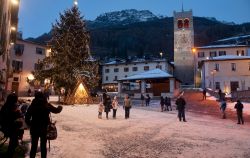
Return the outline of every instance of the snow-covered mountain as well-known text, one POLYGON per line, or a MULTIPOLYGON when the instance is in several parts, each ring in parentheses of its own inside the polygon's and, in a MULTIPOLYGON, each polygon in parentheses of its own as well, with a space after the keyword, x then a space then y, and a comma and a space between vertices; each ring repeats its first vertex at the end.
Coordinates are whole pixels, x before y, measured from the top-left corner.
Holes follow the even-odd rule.
POLYGON ((228 25, 235 25, 235 23, 233 22, 223 21, 225 20, 221 21, 218 20, 214 17, 203 17, 205 18, 212 21, 217 22, 218 22, 228 25))
POLYGON ((98 16, 92 23, 96 23, 104 25, 113 25, 120 24, 125 25, 138 22, 143 22, 160 19, 158 17, 151 12, 147 10, 142 10, 130 9, 128 10, 116 11, 112 12, 104 13, 98 16))

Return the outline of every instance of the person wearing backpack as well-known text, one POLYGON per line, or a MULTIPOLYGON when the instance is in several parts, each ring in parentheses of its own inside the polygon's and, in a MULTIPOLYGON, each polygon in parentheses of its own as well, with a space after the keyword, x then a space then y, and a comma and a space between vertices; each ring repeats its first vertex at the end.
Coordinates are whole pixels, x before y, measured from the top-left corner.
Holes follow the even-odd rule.
POLYGON ((25 116, 25 120, 26 124, 30 127, 31 141, 31 145, 30 158, 35 158, 37 150, 38 142, 39 138, 40 138, 41 158, 46 158, 47 156, 47 146, 46 148, 47 140, 47 129, 49 122, 50 124, 50 120, 49 116, 50 112, 55 113, 60 113, 62 110, 62 106, 55 107, 49 103, 48 104, 47 100, 42 92, 36 92, 35 94, 35 98, 33 99, 31 104, 28 109, 25 116))
POLYGON ((13 94, 9 94, 5 103, 0 112, 1 120, 1 129, 4 134, 4 136, 9 138, 9 144, 7 152, 7 158, 12 158, 14 154, 15 150, 18 145, 18 139, 21 127, 23 126, 21 119, 23 119, 23 116, 21 112, 18 107, 17 100, 18 102, 18 98, 16 94, 12 93, 13 94))

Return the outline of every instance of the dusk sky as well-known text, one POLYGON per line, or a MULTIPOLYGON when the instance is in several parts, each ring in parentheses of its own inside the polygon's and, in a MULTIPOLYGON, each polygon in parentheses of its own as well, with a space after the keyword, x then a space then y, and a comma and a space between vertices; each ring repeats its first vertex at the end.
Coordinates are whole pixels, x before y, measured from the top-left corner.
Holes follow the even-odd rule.
MULTIPOLYGON (((156 15, 162 15, 172 17, 173 15, 173 11, 180 11, 183 1, 184 10, 188 10, 192 9, 194 16, 207 17, 214 17, 218 20, 231 22, 232 21, 238 24, 246 22, 250 22, 250 0, 78 0, 80 10, 85 19, 89 20, 93 20, 99 15, 106 12, 115 11, 126 9, 149 10, 156 15)), ((24 38, 31 37, 36 37, 42 34, 50 31, 52 25, 59 16, 59 13, 61 13, 66 9, 70 8, 73 4, 73 0, 21 0, 20 8, 19 13, 19 30, 23 32, 24 38)))

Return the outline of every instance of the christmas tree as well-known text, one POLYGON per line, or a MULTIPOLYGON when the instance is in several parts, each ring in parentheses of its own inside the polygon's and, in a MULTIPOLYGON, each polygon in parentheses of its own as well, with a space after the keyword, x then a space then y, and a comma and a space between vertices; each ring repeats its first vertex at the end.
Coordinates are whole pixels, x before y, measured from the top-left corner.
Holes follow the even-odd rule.
POLYGON ((90 40, 89 33, 86 29, 85 21, 83 19, 77 6, 73 6, 72 8, 65 11, 64 10, 64 14, 60 14, 60 18, 52 27, 52 38, 49 43, 51 47, 51 54, 47 57, 40 63, 43 68, 39 70, 35 71, 35 78, 41 81, 48 78, 54 83, 55 89, 60 90, 61 87, 64 87, 66 96, 72 96, 70 93, 75 89, 79 78, 83 78, 85 83, 89 89, 94 89, 97 85, 99 80, 98 71, 98 63, 92 59, 89 49, 89 42, 90 40), (51 68, 46 68, 48 66, 51 68))

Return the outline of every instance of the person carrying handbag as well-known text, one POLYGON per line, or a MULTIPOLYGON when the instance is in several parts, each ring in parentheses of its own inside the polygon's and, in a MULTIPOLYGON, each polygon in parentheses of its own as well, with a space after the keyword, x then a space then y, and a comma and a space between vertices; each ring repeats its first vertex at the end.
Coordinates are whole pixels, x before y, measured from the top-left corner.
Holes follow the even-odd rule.
POLYGON ((50 120, 49 116, 50 112, 55 113, 60 113, 62 110, 62 106, 55 107, 49 103, 48 104, 47 100, 42 92, 36 92, 35 97, 32 101, 32 102, 27 111, 25 116, 25 120, 26 124, 30 127, 31 141, 31 145, 30 158, 35 158, 37 150, 38 142, 39 138, 40 138, 41 158, 46 158, 47 156, 47 145, 46 147, 47 141, 47 129, 49 122, 50 124, 50 120))

